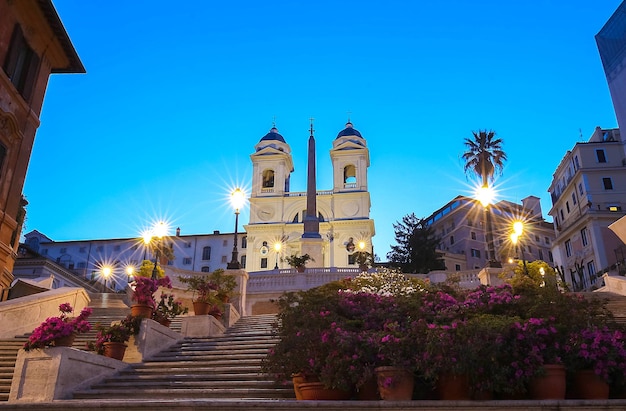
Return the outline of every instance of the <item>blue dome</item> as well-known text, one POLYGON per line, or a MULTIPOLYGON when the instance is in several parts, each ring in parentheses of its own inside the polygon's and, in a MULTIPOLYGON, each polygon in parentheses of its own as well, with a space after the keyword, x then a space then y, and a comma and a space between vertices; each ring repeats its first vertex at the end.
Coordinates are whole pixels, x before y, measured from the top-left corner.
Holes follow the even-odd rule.
POLYGON ((346 136, 354 136, 361 137, 362 139, 361 133, 357 130, 353 128, 353 125, 349 120, 347 124, 346 122, 346 128, 341 131, 337 136, 337 138, 343 137, 346 136))
POLYGON ((259 141, 279 141, 285 143, 286 143, 283 137, 279 134, 277 128, 272 126, 271 130, 259 141))

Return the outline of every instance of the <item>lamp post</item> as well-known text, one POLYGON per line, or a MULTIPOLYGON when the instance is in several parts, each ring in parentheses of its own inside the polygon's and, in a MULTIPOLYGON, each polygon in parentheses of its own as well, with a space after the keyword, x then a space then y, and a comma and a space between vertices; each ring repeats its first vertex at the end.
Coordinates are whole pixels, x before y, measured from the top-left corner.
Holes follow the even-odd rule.
POLYGON ((160 221, 160 222, 156 224, 153 230, 153 237, 156 237, 157 240, 155 262, 152 274, 152 279, 154 280, 158 278, 158 263, 160 256, 160 250, 162 246, 162 238, 166 235, 167 231, 167 227, 164 222, 160 221))
POLYGON ((125 270, 127 274, 127 282, 130 283, 131 281, 131 277, 133 276, 135 269, 135 267, 131 265, 128 265, 125 270))
POLYGON ((276 261, 274 269, 277 270, 279 269, 278 264, 278 256, 282 248, 282 243, 280 242, 276 242, 273 247, 276 255, 276 261))
POLYGON ((476 198, 484 206, 485 224, 485 234, 487 249, 487 266, 490 267, 500 268, 501 264, 495 259, 495 251, 493 239, 493 225, 490 207, 494 196, 494 191, 490 188, 486 182, 476 191, 476 198))
MULTIPOLYGON (((516 221, 513 225, 513 232, 510 236, 511 241, 515 247, 516 252, 517 250, 518 241, 521 237, 523 233, 524 228, 524 224, 520 221, 516 221)), ((525 276, 529 275, 527 266, 525 258, 523 245, 520 245, 522 259, 525 276)))
POLYGON ((107 266, 103 266, 101 272, 102 270, 102 275, 104 280, 103 283, 103 292, 106 292, 106 288, 107 281, 112 272, 112 271, 111 267, 107 266))
POLYGON ((243 206, 245 199, 245 194, 240 188, 236 188, 231 195, 231 203, 235 211, 235 223, 234 238, 234 242, 231 261, 227 265, 227 269, 240 269, 241 266, 238 260, 237 239, 238 222, 238 218, 240 210, 243 206))

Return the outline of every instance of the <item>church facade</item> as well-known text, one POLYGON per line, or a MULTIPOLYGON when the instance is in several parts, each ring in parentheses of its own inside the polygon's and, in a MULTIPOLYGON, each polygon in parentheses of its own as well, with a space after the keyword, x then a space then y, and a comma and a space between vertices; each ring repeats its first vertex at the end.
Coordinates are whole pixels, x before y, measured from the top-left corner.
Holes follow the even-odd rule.
MULTIPOLYGON (((290 177, 294 169, 291 147, 274 126, 255 146, 255 151, 250 157, 253 164, 252 187, 249 200, 250 206, 250 221, 245 227, 247 235, 246 268, 249 273, 290 267, 283 260, 286 256, 308 254, 307 238, 303 238, 305 227, 304 221, 307 216, 307 192, 290 192, 290 177)), ((314 190, 316 215, 319 222, 319 252, 314 262, 309 262, 306 267, 357 267, 354 254, 357 250, 373 254, 371 238, 375 235, 374 221, 370 217, 370 195, 368 190, 367 173, 370 162, 368 147, 360 132, 349 122, 334 140, 330 152, 333 170, 333 187, 327 190, 314 190)), ((315 169, 315 157, 309 154, 309 184, 315 169)))

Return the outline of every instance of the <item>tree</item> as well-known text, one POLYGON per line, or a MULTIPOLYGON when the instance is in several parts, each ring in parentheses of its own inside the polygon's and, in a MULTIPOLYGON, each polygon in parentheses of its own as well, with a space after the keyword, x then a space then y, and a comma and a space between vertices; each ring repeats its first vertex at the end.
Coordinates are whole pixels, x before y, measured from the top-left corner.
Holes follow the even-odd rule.
MULTIPOLYGON (((495 174, 501 174, 505 162, 507 158, 506 154, 502 149, 503 140, 496 137, 496 133, 491 130, 479 130, 478 132, 472 131, 473 139, 465 138, 464 142, 466 149, 462 156, 465 162, 464 169, 465 173, 477 175, 481 179, 483 188, 487 189, 495 174)), ((495 265, 495 249, 493 239, 493 230, 489 205, 485 205, 486 236, 488 255, 488 263, 493 266, 495 265)))
POLYGON ((387 255, 388 260, 394 265, 400 267, 404 273, 427 273, 432 270, 441 269, 445 269, 443 262, 440 254, 436 252, 440 241, 436 236, 432 228, 426 225, 425 219, 418 219, 413 212, 403 217, 401 221, 393 224, 397 245, 391 246, 391 250, 387 255))

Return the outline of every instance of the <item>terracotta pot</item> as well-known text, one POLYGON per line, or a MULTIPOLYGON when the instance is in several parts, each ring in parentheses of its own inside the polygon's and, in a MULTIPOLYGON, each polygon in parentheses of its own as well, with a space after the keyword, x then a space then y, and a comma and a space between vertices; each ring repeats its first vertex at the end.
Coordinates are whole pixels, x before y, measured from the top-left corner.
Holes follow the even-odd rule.
POLYGON ((302 273, 306 272, 305 271, 305 266, 298 266, 300 267, 296 267, 297 272, 302 273))
POLYGON ((73 333, 67 336, 58 338, 54 340, 54 346, 57 347, 71 347, 73 344, 76 336, 77 335, 73 333))
POLYGON ((537 376, 531 379, 529 383, 529 391, 531 399, 541 400, 554 399, 564 399, 566 392, 566 377, 565 366, 558 364, 547 364, 543 366, 545 372, 543 375, 537 376))
POLYGON ((299 389, 303 400, 348 400, 351 396, 351 392, 342 390, 325 388, 322 382, 305 382, 299 384, 299 389))
POLYGON ((104 350, 104 356, 122 361, 124 357, 125 351, 127 347, 126 343, 114 342, 103 342, 104 350))
POLYGON ((579 370, 574 375, 574 382, 576 398, 585 399, 608 399, 609 395, 609 384, 606 382, 592 370, 579 370))
POLYGON ((211 308, 210 304, 205 302, 195 301, 194 303, 193 301, 194 314, 197 315, 208 315, 209 312, 211 308))
POLYGON ((171 320, 169 319, 161 319, 157 321, 157 322, 166 327, 170 327, 171 323, 171 320))
POLYGON ((143 304, 134 304, 132 305, 131 306, 131 315, 134 317, 151 318, 152 316, 153 309, 151 306, 143 304))
POLYGON ((301 373, 297 373, 297 374, 292 375, 292 381, 294 389, 294 392, 297 400, 301 400, 303 399, 300 391, 299 386, 302 383, 306 382, 306 377, 305 375, 301 373))
POLYGON ((383 400, 394 401, 408 401, 412 399, 414 384, 414 377, 413 373, 402 367, 385 366, 381 367, 377 367, 375 371, 377 378, 377 385, 380 396, 383 400))
POLYGON ((437 390, 439 399, 444 400, 471 400, 469 380, 467 375, 448 374, 440 375, 437 381, 437 390))

